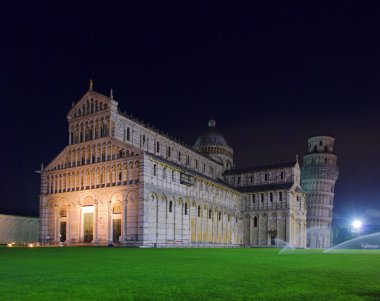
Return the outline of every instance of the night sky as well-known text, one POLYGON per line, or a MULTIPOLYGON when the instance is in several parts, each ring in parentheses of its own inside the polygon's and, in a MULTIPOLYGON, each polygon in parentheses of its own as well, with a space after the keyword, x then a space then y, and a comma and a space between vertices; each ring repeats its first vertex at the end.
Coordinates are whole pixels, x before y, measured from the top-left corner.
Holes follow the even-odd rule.
POLYGON ((121 6, 105 6, 77 4, 72 6, 38 6, 33 2, 10 7, 2 6, 0 14, 0 95, 2 114, 0 119, 2 134, 0 179, 1 183, 0 212, 38 214, 40 178, 35 172, 43 161, 46 166, 68 143, 67 114, 73 101, 77 101, 87 90, 89 78, 94 79, 94 90, 107 95, 111 87, 121 109, 192 145, 204 130, 211 115, 215 117, 217 126, 234 150, 235 162, 239 167, 295 160, 296 154, 301 157, 307 150, 307 138, 314 135, 331 135, 336 138, 335 146, 340 172, 336 190, 334 213, 342 220, 366 216, 367 223, 380 218, 380 126, 379 122, 380 100, 380 7, 363 6, 360 1, 326 5, 315 1, 305 1, 291 5, 286 1, 246 6, 216 1, 207 3, 177 1, 177 4, 158 1, 137 6, 135 2, 121 6))

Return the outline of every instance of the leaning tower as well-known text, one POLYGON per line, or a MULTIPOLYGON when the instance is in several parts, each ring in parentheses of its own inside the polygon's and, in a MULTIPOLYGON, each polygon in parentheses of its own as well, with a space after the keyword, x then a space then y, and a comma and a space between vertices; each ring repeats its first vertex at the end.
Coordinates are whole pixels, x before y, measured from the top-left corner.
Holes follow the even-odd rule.
POLYGON ((334 138, 327 136, 316 136, 308 139, 308 153, 304 156, 301 177, 301 185, 306 194, 307 206, 307 246, 311 248, 330 248, 332 213, 333 207, 334 189, 335 183, 338 177, 337 156, 333 152, 334 138))

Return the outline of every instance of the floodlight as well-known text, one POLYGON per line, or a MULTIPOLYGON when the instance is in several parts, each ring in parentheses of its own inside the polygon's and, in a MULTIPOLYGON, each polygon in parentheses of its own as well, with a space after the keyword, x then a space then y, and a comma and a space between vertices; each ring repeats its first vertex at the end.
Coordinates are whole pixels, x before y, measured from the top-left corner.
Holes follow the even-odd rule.
POLYGON ((356 230, 360 230, 362 226, 362 222, 359 220, 354 220, 352 224, 353 228, 356 230))

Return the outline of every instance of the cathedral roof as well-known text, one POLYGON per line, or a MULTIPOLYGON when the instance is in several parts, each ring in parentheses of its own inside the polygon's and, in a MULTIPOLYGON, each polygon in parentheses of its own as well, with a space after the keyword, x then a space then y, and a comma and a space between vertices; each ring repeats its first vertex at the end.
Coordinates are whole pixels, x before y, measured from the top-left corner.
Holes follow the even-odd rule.
POLYGON ((277 163, 264 165, 251 167, 234 169, 227 170, 224 174, 225 175, 235 175, 245 173, 260 171, 264 170, 281 168, 294 167, 297 163, 297 161, 293 161, 291 162, 281 163, 277 163))
POLYGON ((295 184, 292 182, 289 183, 271 184, 258 185, 252 186, 237 187, 237 189, 241 192, 261 192, 275 190, 289 190, 295 184))
POLYGON ((188 173, 194 176, 198 176, 199 177, 204 178, 216 184, 224 186, 229 189, 233 190, 238 193, 238 188, 230 185, 226 182, 219 179, 215 179, 197 171, 190 169, 184 166, 169 160, 165 159, 164 158, 148 152, 144 152, 153 158, 158 161, 160 161, 166 164, 174 166, 181 170, 183 170, 188 173))
POLYGON ((228 146, 228 145, 225 139, 221 133, 215 128, 216 123, 214 119, 212 117, 208 124, 209 125, 209 129, 198 138, 195 144, 195 147, 204 146, 228 146))

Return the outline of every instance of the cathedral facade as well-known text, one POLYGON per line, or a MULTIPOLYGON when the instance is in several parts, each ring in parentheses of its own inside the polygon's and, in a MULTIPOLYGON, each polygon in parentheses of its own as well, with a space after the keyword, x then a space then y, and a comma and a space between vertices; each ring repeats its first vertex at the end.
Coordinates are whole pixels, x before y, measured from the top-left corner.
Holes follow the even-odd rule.
POLYGON ((52 243, 105 245, 111 243, 128 246, 166 247, 179 246, 231 247, 236 246, 281 246, 287 243, 295 247, 307 247, 307 195, 301 186, 301 170, 297 159, 289 163, 237 169, 233 162, 233 151, 216 127, 215 119, 210 120, 208 129, 198 139, 193 147, 185 146, 169 136, 120 111, 111 93, 110 97, 99 94, 91 88, 75 103, 67 114, 69 143, 41 172, 40 217, 40 238, 43 243, 52 243))

